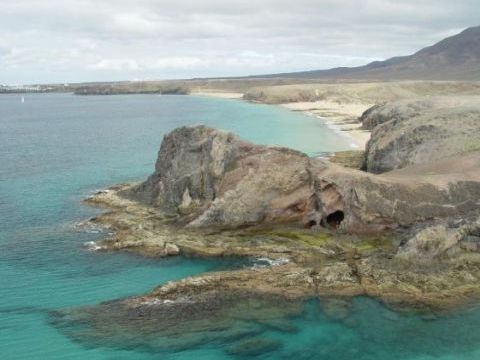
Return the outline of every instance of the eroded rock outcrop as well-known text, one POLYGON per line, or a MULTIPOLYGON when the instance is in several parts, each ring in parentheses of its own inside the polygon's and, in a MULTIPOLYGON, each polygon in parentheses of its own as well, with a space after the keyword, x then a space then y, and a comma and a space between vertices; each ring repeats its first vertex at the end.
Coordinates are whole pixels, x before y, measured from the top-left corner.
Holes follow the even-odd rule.
POLYGON ((366 170, 375 173, 380 173, 417 164, 425 164, 480 149, 480 96, 450 96, 448 97, 435 97, 395 101, 367 110, 361 118, 364 128, 372 130, 371 138, 367 145, 366 152, 366 170))
MULTIPOLYGON (((453 174, 448 174, 448 170, 442 175, 432 176, 426 168, 426 173, 413 175, 408 172, 387 174, 380 176, 347 169, 329 164, 314 163, 311 168, 313 181, 313 193, 309 207, 308 221, 316 220, 318 225, 323 225, 318 221, 329 221, 330 216, 332 222, 341 220, 339 227, 351 233, 369 232, 371 233, 401 227, 410 227, 416 224, 439 218, 470 217, 479 212, 480 206, 477 200, 480 195, 479 173, 472 174, 470 180, 455 175, 456 168, 451 168, 453 174)), ((476 154, 471 162, 480 161, 480 154, 476 154)))
POLYGON ((310 159, 304 154, 290 149, 255 145, 240 139, 235 135, 203 126, 178 128, 165 137, 160 149, 154 175, 132 191, 134 197, 165 211, 181 215, 181 220, 191 226, 225 226, 232 227, 269 222, 296 220, 303 215, 309 193, 310 175, 308 171, 310 159))
MULTIPOLYGON (((178 128, 165 137, 159 152, 155 173, 145 182, 131 190, 129 195, 149 205, 178 216, 177 221, 190 227, 221 227, 234 228, 251 225, 283 223, 298 223, 310 228, 328 227, 354 233, 376 232, 399 227, 408 227, 416 223, 438 218, 456 217, 477 212, 480 207, 476 200, 480 197, 479 173, 475 172, 466 177, 458 175, 453 167, 438 162, 442 181, 431 175, 431 169, 424 169, 412 177, 412 173, 402 173, 379 176, 349 169, 324 161, 310 158, 299 152, 283 148, 261 146, 248 143, 231 134, 202 126, 178 128)), ((474 163, 479 160, 479 155, 469 160, 474 163)))
POLYGON ((480 218, 475 221, 470 221, 458 220, 457 222, 443 223, 428 227, 420 231, 403 246, 399 250, 395 257, 398 260, 408 263, 430 265, 434 262, 447 262, 453 259, 458 262, 457 255, 461 254, 464 260, 467 260, 469 253, 477 253, 480 249, 480 218))
MULTIPOLYGON (((74 339, 88 342, 105 339, 115 346, 132 346, 142 344, 161 350, 163 346, 184 348, 200 342, 238 335, 238 322, 242 323, 240 337, 253 336, 257 330, 243 324, 246 317, 255 324, 266 323, 270 326, 284 326, 278 321, 299 311, 299 302, 310 298, 372 296, 394 307, 411 306, 429 310, 443 310, 470 304, 480 296, 480 152, 473 152, 427 164, 421 164, 379 175, 346 168, 287 149, 254 145, 228 133, 200 126, 176 129, 165 137, 160 150, 155 172, 145 183, 120 185, 93 195, 87 202, 111 210, 90 220, 88 225, 108 228, 109 237, 95 246, 95 250, 128 250, 151 256, 165 257, 179 254, 201 256, 240 256, 251 261, 229 271, 217 271, 165 284, 147 294, 106 302, 96 306, 57 312, 54 317, 55 325, 74 339)), ((239 344, 256 352, 274 345, 257 340, 239 344)), ((335 316, 344 317, 349 303, 344 303, 335 316)))

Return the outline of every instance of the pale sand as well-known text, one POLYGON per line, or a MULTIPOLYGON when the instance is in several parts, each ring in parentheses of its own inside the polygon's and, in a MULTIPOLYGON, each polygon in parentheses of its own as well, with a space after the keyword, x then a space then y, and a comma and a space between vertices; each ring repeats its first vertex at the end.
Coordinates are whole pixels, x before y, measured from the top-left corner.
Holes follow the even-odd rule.
POLYGON ((230 99, 242 99, 243 97, 243 93, 232 92, 228 92, 212 91, 204 90, 206 91, 193 91, 190 95, 208 96, 223 98, 230 99))
POLYGON ((324 121, 330 126, 345 132, 345 134, 349 135, 352 141, 352 148, 364 150, 366 145, 370 137, 370 131, 364 130, 361 129, 361 124, 358 120, 362 113, 374 104, 352 103, 341 103, 329 101, 316 101, 314 102, 298 102, 281 104, 281 106, 294 111, 300 111, 312 116, 315 116, 324 121))

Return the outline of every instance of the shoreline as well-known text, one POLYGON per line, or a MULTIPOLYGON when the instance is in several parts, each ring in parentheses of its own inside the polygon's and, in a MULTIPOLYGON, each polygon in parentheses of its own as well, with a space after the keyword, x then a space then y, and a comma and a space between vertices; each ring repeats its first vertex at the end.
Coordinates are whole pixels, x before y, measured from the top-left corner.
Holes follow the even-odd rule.
POLYGON ((158 258, 182 255, 207 258, 234 256, 270 260, 271 264, 262 268, 250 267, 205 273, 161 285, 149 293, 128 297, 134 308, 139 298, 155 301, 184 299, 187 295, 193 303, 205 291, 216 294, 224 292, 238 294, 244 292, 246 282, 251 293, 260 296, 274 296, 289 300, 316 298, 337 298, 350 299, 356 296, 366 296, 381 302, 388 307, 399 311, 403 310, 445 313, 470 307, 480 296, 477 284, 450 270, 428 271, 422 266, 406 269, 402 264, 384 260, 385 254, 395 254, 394 234, 385 234, 373 240, 367 236, 352 237, 346 234, 323 231, 313 232, 286 224, 273 228, 266 226, 218 231, 185 229, 174 225, 174 221, 158 210, 122 196, 123 192, 136 184, 113 185, 109 190, 100 191, 84 200, 87 205, 107 211, 82 223, 81 227, 88 229, 92 226, 105 229, 111 234, 92 244, 83 244, 89 251, 126 251, 149 257, 158 258), (262 238, 262 244, 258 244, 258 238, 262 238))
POLYGON ((233 92, 212 91, 204 90, 206 91, 194 91, 188 94, 191 95, 195 96, 214 97, 226 99, 235 99, 242 100, 243 98, 243 93, 233 92))
MULTIPOLYGON (((428 169, 411 183, 411 175, 372 175, 308 156, 297 151, 249 143, 233 134, 201 126, 177 128, 163 138, 154 172, 145 182, 117 185, 97 192, 85 200, 86 204, 106 211, 78 225, 78 229, 103 229, 107 236, 96 242, 84 243, 85 249, 92 251, 127 251, 154 258, 181 256, 209 258, 230 257, 254 259, 243 267, 202 273, 163 284, 146 293, 109 301, 87 308, 78 308, 66 313, 67 319, 78 314, 78 320, 92 319, 94 332, 100 323, 108 331, 114 327, 122 337, 132 315, 137 315, 135 334, 155 323, 161 331, 168 328, 179 334, 178 323, 192 328, 192 312, 201 325, 195 333, 204 332, 211 316, 224 321, 228 309, 249 308, 251 303, 262 299, 269 310, 274 303, 298 304, 313 299, 325 299, 348 304, 357 296, 372 298, 392 310, 414 312, 430 318, 475 306, 480 298, 480 222, 470 214, 479 204, 469 204, 471 193, 462 176, 444 173, 456 188, 454 197, 444 197, 445 188, 432 178, 428 169)), ((471 168, 480 158, 480 152, 463 162, 463 168, 471 168)), ((479 175, 472 174, 470 179, 478 184, 479 175)))
MULTIPOLYGON (((309 158, 304 154, 286 149, 266 148, 204 126, 178 128, 163 139, 154 176, 139 186, 123 185, 95 194, 86 203, 111 210, 92 219, 92 226, 105 226, 115 234, 111 238, 93 246, 94 250, 126 250, 157 257, 185 254, 196 256, 253 256, 288 262, 270 270, 265 277, 242 272, 224 272, 212 283, 201 275, 186 286, 187 280, 169 284, 169 289, 179 286, 190 295, 202 290, 204 281, 208 283, 207 289, 219 288, 236 293, 248 282, 263 295, 277 295, 287 292, 301 296, 312 294, 319 296, 369 296, 394 306, 442 310, 453 309, 480 298, 480 273, 476 244, 480 226, 468 217, 459 225, 452 222, 478 205, 468 203, 471 189, 463 186, 464 178, 448 177, 459 184, 455 198, 444 198, 444 188, 428 174, 411 185, 409 176, 396 178, 347 170, 340 166, 309 158), (203 164, 200 173, 191 174, 191 169, 199 163, 203 164), (184 188, 176 187, 187 175, 189 180, 184 188), (210 188, 204 189, 205 179, 212 182, 210 188), (163 204, 165 212, 154 204, 163 204), (205 196, 212 189, 213 197, 205 196), (372 200, 371 193, 380 193, 372 200), (431 218, 446 219, 432 222, 431 218), (230 282, 234 273, 235 285, 230 282), (289 279, 295 278, 294 287, 289 279)), ((359 126, 354 114, 361 112, 368 105, 315 102, 289 105, 292 111, 309 111, 314 115, 326 114, 341 124, 359 126)), ((153 295, 156 302, 166 300, 153 295)), ((177 294, 183 298, 183 290, 177 294)))
MULTIPOLYGON (((358 120, 365 110, 375 105, 373 104, 351 103, 341 103, 330 101, 317 101, 313 102, 297 102, 274 104, 292 111, 300 112, 306 115, 315 117, 324 123, 330 129, 340 135, 346 137, 349 141, 350 148, 353 150, 364 150, 370 137, 370 131, 361 129, 362 124, 358 120)), ((188 95, 214 97, 226 99, 239 100, 243 100, 243 93, 233 92, 209 91, 194 91, 188 95)))
POLYGON ((370 137, 370 131, 361 129, 362 124, 358 120, 362 113, 375 104, 350 103, 346 104, 328 101, 316 101, 314 102, 296 102, 279 104, 283 107, 293 111, 301 112, 309 116, 313 116, 319 119, 331 129, 337 133, 351 140, 350 147, 354 150, 364 150, 370 137))

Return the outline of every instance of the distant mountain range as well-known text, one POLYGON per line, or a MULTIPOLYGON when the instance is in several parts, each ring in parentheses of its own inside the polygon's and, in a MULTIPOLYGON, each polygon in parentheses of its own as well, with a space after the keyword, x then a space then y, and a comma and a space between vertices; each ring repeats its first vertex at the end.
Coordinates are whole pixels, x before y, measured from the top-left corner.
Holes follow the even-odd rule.
POLYGON ((454 36, 445 39, 433 45, 422 49, 412 55, 406 56, 394 57, 384 61, 376 61, 363 66, 355 67, 342 67, 325 70, 319 70, 256 76, 251 78, 282 78, 329 79, 390 80, 480 80, 480 26, 469 28, 454 36))

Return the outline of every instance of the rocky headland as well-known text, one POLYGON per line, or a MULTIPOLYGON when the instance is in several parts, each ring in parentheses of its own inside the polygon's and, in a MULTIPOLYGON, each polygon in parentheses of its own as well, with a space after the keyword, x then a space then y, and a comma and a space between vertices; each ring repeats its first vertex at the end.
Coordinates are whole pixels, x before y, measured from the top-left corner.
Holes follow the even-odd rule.
POLYGON ((106 208, 106 212, 85 222, 81 226, 107 228, 110 235, 102 241, 88 246, 96 250, 127 250, 154 257, 176 256, 239 257, 259 259, 263 265, 210 273, 166 284, 145 295, 112 301, 92 307, 68 310, 56 316, 58 322, 89 324, 88 336, 94 339, 105 334, 122 342, 127 335, 150 329, 149 333, 169 337, 173 341, 178 334, 188 336, 181 341, 194 342, 225 329, 246 314, 257 322, 275 323, 298 310, 297 301, 314 298, 332 298, 347 304, 352 296, 371 296, 395 308, 443 311, 475 303, 480 295, 480 152, 475 146, 462 147, 458 144, 472 144, 478 131, 478 98, 468 97, 446 100, 440 98, 392 103, 372 108, 361 118, 364 126, 374 129, 363 162, 364 171, 349 168, 290 149, 253 144, 232 134, 203 126, 179 128, 164 136, 153 174, 142 183, 118 185, 93 195, 85 201, 90 205, 106 208), (423 138, 415 127, 434 129, 423 138), (389 171, 381 173, 389 159, 408 159, 390 162, 389 171), (395 140, 403 146, 378 146, 395 140), (253 301, 257 310, 249 311, 253 301))
MULTIPOLYGON (((123 250, 154 257, 180 256, 239 257, 255 260, 241 268, 208 273, 165 284, 145 294, 55 313, 52 320, 74 339, 92 343, 107 338, 113 345, 180 348, 221 339, 244 339, 228 350, 233 354, 248 355, 276 348, 279 344, 272 340, 256 338, 259 325, 284 331, 296 331, 285 320, 301 311, 299 301, 322 298, 327 314, 337 319, 348 319, 350 299, 356 296, 369 296, 397 309, 419 311, 430 319, 436 313, 476 304, 480 296, 480 82, 470 81, 478 78, 477 63, 478 28, 473 28, 410 56, 373 63, 360 68, 301 73, 295 77, 285 74, 239 79, 195 80, 172 84, 172 93, 242 93, 245 100, 262 103, 281 104, 289 109, 308 112, 352 134, 358 147, 366 151, 337 153, 330 161, 313 158, 295 150, 253 144, 233 134, 201 126, 179 128, 164 136, 153 174, 142 183, 117 185, 93 195, 85 202, 107 210, 79 226, 106 229, 109 235, 101 242, 87 244, 90 249, 102 251, 123 250), (410 79, 429 79, 437 81, 414 81, 410 79), (382 83, 379 79, 397 80, 382 83)), ((78 89, 77 93, 94 94, 162 92, 158 84, 147 82, 140 84, 94 85, 94 89, 78 89)))
MULTIPOLYGON (((477 293, 480 276, 480 225, 478 218, 480 207, 480 152, 475 150, 440 159, 434 158, 430 162, 378 175, 343 167, 324 160, 314 159, 294 150, 252 144, 229 133, 201 126, 178 128, 163 138, 154 173, 143 183, 118 186, 92 196, 87 202, 111 210, 87 222, 100 226, 108 226, 115 234, 97 246, 103 249, 126 249, 152 256, 168 256, 182 254, 209 256, 244 256, 263 257, 278 261, 275 266, 263 269, 246 269, 202 276, 167 285, 145 298, 163 300, 164 289, 168 288, 168 299, 201 295, 207 287, 211 291, 241 291, 246 288, 252 293, 298 298, 329 295, 366 295, 378 297, 388 302, 442 308, 461 303, 477 293)), ((411 142, 411 147, 422 146, 421 142, 411 142)))

